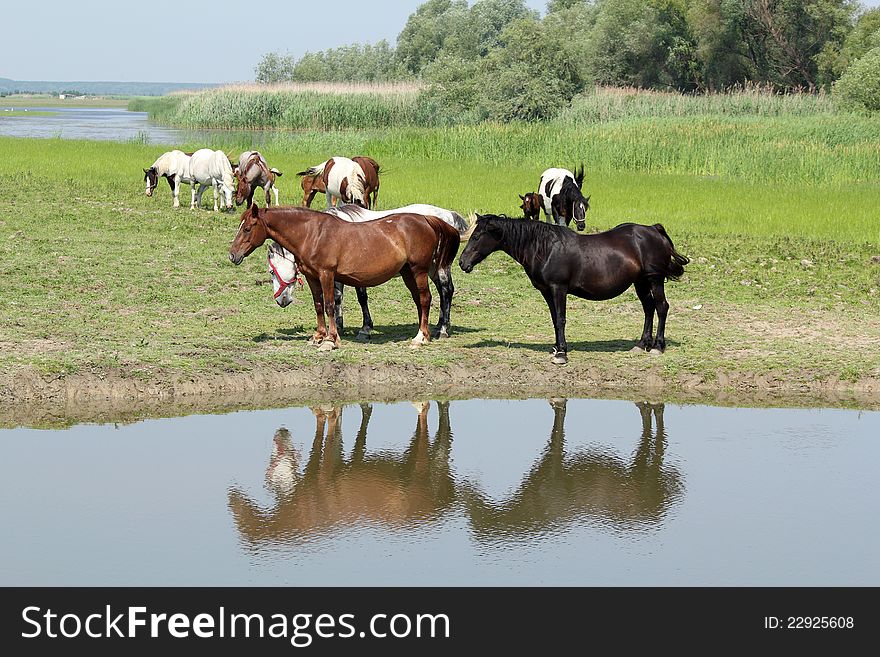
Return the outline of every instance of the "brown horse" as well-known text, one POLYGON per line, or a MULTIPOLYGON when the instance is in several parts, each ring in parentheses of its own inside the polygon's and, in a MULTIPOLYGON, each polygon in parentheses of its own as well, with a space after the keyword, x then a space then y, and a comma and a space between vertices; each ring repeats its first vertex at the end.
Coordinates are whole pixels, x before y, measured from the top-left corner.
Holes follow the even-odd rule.
POLYGON ((303 197, 302 207, 310 208, 315 196, 319 193, 326 194, 326 185, 324 184, 323 177, 319 175, 302 175, 301 184, 304 196, 303 197))
POLYGON ((410 292, 419 312, 419 334, 412 341, 414 348, 430 341, 428 322, 431 300, 428 280, 434 267, 445 268, 455 259, 460 243, 458 230, 436 217, 410 213, 394 215, 378 220, 354 224, 324 213, 294 207, 261 209, 255 203, 243 214, 240 229, 230 248, 230 260, 237 265, 270 238, 295 255, 298 265, 312 292, 317 318, 317 329, 310 343, 326 352, 340 347, 335 316, 334 286, 336 282, 357 288, 376 287, 400 275, 410 292), (325 312, 329 320, 329 333, 325 319, 325 312))

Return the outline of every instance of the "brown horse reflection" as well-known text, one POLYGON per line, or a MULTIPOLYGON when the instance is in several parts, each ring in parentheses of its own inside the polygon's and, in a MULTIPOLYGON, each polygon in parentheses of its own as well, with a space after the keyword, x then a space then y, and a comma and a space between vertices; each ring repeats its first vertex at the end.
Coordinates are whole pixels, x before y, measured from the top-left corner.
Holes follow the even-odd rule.
POLYGON ((463 493, 473 528, 478 536, 489 538, 496 536, 544 531, 578 519, 589 519, 605 521, 620 527, 632 527, 638 524, 655 524, 661 522, 670 506, 683 492, 682 478, 676 469, 663 463, 666 444, 663 404, 637 403, 642 422, 641 440, 631 459, 623 459, 614 454, 597 451, 566 453, 564 424, 567 400, 551 400, 554 420, 549 442, 543 454, 510 498, 500 503, 494 503, 478 490, 470 486, 463 493), (652 428, 652 414, 656 424, 656 433, 652 428))
POLYGON ((263 510, 240 491, 232 490, 229 495, 229 505, 240 533, 249 542, 255 544, 289 541, 359 521, 366 521, 391 526, 401 526, 436 519, 450 507, 454 497, 454 487, 449 466, 451 435, 447 402, 438 404, 440 415, 439 428, 432 442, 429 438, 427 419, 429 403, 420 404, 415 430, 408 447, 403 454, 380 453, 372 456, 367 454, 366 445, 367 430, 372 410, 370 405, 362 405, 362 418, 350 461, 344 459, 341 428, 341 408, 313 409, 316 419, 315 436, 308 462, 299 476, 298 457, 291 444, 286 429, 276 434, 272 458, 266 477, 267 486, 275 497, 274 506, 263 510))

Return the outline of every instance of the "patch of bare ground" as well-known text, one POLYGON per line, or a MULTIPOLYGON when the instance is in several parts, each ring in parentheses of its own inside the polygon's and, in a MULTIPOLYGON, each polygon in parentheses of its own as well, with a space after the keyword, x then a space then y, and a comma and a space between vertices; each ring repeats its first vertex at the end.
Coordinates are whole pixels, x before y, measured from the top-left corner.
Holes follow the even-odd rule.
POLYGON ((328 401, 395 401, 432 399, 496 398, 585 397, 629 399, 661 399, 671 402, 742 406, 803 406, 880 408, 880 377, 847 382, 836 377, 816 381, 810 373, 773 372, 761 374, 722 370, 711 376, 683 373, 665 377, 658 363, 642 371, 627 367, 596 367, 585 363, 540 370, 525 366, 490 364, 476 368, 462 365, 435 368, 418 365, 349 365, 329 363, 310 367, 273 371, 264 369, 232 373, 161 377, 158 372, 146 382, 111 371, 66 376, 46 375, 29 368, 0 378, 0 426, 36 426, 115 421, 292 405, 328 401))

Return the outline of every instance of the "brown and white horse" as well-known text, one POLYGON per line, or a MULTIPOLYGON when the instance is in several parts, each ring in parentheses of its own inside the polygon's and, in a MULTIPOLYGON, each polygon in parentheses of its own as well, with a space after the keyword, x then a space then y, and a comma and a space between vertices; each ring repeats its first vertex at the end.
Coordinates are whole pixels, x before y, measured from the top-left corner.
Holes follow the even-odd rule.
POLYGON ((248 151, 241 154, 239 164, 235 167, 234 172, 238 179, 236 191, 236 205, 240 206, 246 202, 249 207, 252 202, 256 190, 259 186, 264 189, 266 196, 266 206, 271 205, 271 196, 274 192, 275 206, 279 205, 278 189, 275 184, 276 178, 283 175, 279 170, 269 167, 263 155, 257 151, 248 151))
POLYGON ((428 281, 432 270, 449 268, 461 244, 458 230, 433 215, 401 214, 378 220, 355 224, 324 213, 293 207, 262 209, 253 204, 243 215, 239 231, 230 248, 230 260, 237 265, 270 238, 295 255, 299 269, 305 277, 313 296, 317 318, 317 329, 310 343, 326 351, 337 349, 340 343, 335 316, 335 282, 359 288, 377 287, 397 276, 402 277, 417 307, 419 316, 419 332, 412 342, 414 348, 430 341, 428 325, 431 297, 428 281), (325 313, 329 319, 329 332, 325 320, 325 313))
MULTIPOLYGON (((327 196, 327 208, 334 206, 337 200, 345 204, 354 204, 367 209, 374 207, 378 197, 380 165, 370 158, 361 156, 353 159, 341 157, 335 157, 321 164, 298 173, 300 177, 320 178, 327 196)), ((304 205, 310 207, 312 195, 304 205)))

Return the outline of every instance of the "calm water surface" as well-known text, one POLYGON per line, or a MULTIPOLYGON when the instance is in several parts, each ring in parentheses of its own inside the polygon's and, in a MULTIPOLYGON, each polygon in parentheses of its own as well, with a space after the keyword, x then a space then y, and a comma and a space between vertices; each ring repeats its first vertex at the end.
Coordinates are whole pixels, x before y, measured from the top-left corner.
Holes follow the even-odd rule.
POLYGON ((880 471, 880 414, 832 410, 752 410, 580 400, 477 401, 308 408, 148 421, 128 426, 81 426, 62 431, 0 430, 0 532, 0 585, 248 585, 516 585, 880 585, 880 512, 875 487, 880 471))
MULTIPOLYGON (((213 130, 192 131, 169 128, 149 121, 146 112, 130 112, 123 108, 60 108, 56 107, 28 108, 29 112, 51 112, 52 116, 31 116, 21 115, 4 117, 4 107, 0 97, 0 135, 29 138, 58 138, 76 140, 118 141, 122 142, 134 140, 154 144, 182 144, 202 142, 209 143, 218 138, 228 139, 236 138, 242 143, 262 143, 264 139, 273 134, 259 131, 244 132, 213 130)), ((22 113, 25 108, 14 108, 22 113)))

